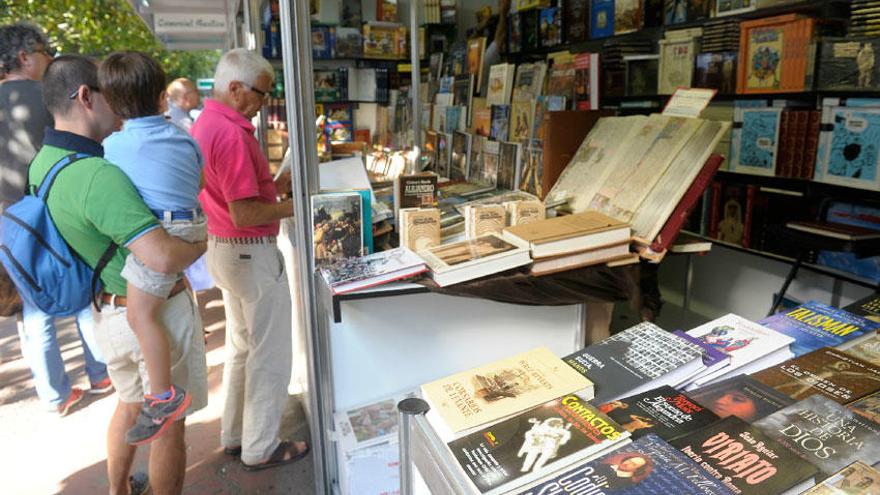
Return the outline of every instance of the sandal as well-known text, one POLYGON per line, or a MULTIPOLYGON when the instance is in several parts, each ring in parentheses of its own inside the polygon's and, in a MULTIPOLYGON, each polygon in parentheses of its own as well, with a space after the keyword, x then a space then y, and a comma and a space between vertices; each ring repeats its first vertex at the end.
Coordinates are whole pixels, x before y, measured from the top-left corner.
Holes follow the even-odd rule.
POLYGON ((225 447, 223 450, 224 454, 229 456, 236 457, 240 457, 242 451, 242 447, 241 446, 238 446, 234 447, 225 447))
POLYGON ((257 464, 250 465, 242 462, 243 469, 246 471, 257 471, 271 468, 282 465, 293 463, 305 457, 310 451, 310 446, 306 443, 304 449, 300 451, 297 448, 295 442, 287 441, 281 441, 267 461, 257 464), (290 453, 290 457, 284 457, 290 453))

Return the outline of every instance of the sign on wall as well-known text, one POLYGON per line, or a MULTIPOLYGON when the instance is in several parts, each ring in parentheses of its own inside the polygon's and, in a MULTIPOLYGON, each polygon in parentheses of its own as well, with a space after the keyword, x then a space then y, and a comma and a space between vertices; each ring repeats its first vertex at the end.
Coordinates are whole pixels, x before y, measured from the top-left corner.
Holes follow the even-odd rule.
POLYGON ((154 30, 156 34, 169 33, 178 33, 182 32, 191 33, 227 33, 227 20, 225 14, 208 14, 204 13, 198 14, 172 13, 154 13, 154 30))

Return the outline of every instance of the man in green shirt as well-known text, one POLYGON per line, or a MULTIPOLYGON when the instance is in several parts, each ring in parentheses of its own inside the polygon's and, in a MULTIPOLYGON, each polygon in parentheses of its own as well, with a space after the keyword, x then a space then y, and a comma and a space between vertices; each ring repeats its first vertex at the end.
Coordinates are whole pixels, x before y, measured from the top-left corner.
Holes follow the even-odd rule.
MULTIPOLYGON (((125 433, 135 422, 143 400, 144 384, 139 372, 142 362, 136 339, 126 319, 126 283, 120 274, 127 254, 132 252, 151 269, 165 273, 179 273, 206 251, 206 242, 188 243, 167 234, 144 203, 123 171, 104 159, 101 142, 121 124, 99 92, 96 63, 84 57, 65 56, 55 59, 49 66, 43 78, 44 101, 55 120, 55 129, 46 129, 43 146, 30 167, 29 186, 37 186, 52 166, 64 156, 76 152, 92 155, 71 165, 57 176, 48 199, 49 210, 60 233, 71 247, 93 268, 112 241, 120 247, 101 274, 104 292, 99 298, 101 309, 97 316, 96 338, 107 363, 108 373, 120 398, 108 430, 108 475, 111 494, 128 494, 133 486, 128 479, 136 448, 125 443, 125 433)), ((201 323, 190 293, 181 287, 173 290, 162 310, 162 319, 169 331, 174 382, 182 384, 194 397, 188 413, 207 405, 207 389, 205 354, 201 323)), ((184 421, 177 421, 160 440, 153 442, 150 454, 150 475, 153 492, 157 494, 176 494, 182 491, 186 460, 184 437, 184 421)))

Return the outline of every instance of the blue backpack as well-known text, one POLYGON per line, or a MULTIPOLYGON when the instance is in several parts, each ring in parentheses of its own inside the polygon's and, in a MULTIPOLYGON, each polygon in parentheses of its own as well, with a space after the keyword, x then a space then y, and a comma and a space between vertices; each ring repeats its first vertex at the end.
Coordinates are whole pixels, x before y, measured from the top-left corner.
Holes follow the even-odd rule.
POLYGON ((91 155, 74 153, 66 156, 54 164, 38 187, 5 210, 0 218, 0 260, 17 288, 22 299, 50 315, 61 316, 73 315, 87 306, 99 289, 99 273, 114 254, 117 246, 113 242, 104 253, 94 270, 68 246, 52 220, 47 203, 48 195, 58 174, 68 166, 91 155))

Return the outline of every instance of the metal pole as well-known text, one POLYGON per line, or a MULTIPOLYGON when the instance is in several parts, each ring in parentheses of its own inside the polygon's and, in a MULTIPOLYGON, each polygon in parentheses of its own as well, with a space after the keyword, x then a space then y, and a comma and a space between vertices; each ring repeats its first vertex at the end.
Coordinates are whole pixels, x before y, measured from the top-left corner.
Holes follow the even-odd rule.
POLYGON ((427 402, 418 398, 407 398, 398 403, 399 419, 398 427, 400 459, 399 458, 400 474, 400 495, 412 495, 414 491, 414 480, 411 453, 411 420, 414 415, 421 415, 427 413, 430 408, 427 402))
POLYGON ((417 172, 422 146, 421 113, 422 113, 420 93, 421 92, 420 81, 421 76, 419 50, 419 6, 421 2, 415 0, 410 2, 410 45, 412 76, 411 88, 410 90, 412 102, 413 154, 412 152, 413 162, 409 166, 410 167, 409 173, 417 172))
POLYGON ((308 400, 309 404, 312 447, 315 470, 315 494, 323 495, 331 491, 328 461, 332 455, 327 434, 329 422, 327 418, 333 413, 327 411, 321 393, 321 376, 318 371, 326 359, 319 350, 319 319, 327 316, 312 308, 317 308, 317 294, 311 269, 312 263, 311 257, 312 233, 310 227, 310 195, 318 190, 318 162, 315 133, 313 90, 313 69, 311 53, 309 2, 297 0, 281 0, 280 7, 283 64, 285 82, 286 104, 291 152, 291 170, 296 228, 292 229, 295 260, 299 267, 298 276, 300 287, 297 310, 301 311, 308 354, 308 400))

